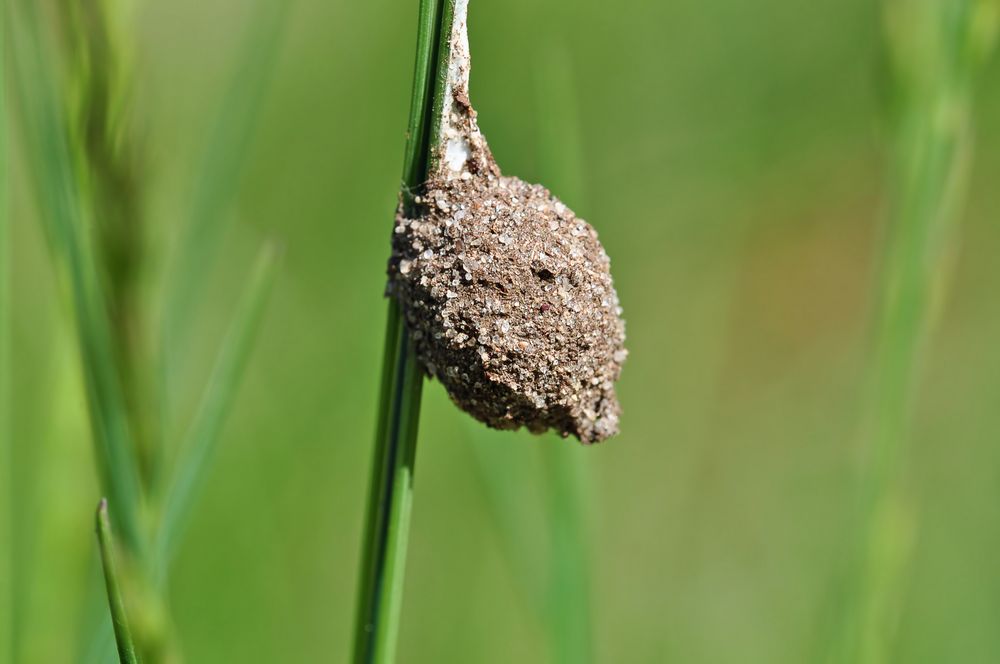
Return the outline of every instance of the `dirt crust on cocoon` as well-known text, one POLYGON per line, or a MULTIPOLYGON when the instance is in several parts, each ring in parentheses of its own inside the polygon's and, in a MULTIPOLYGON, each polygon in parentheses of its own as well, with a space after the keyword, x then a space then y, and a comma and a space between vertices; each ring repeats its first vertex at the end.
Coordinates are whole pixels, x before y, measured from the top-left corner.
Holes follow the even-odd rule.
POLYGON ((595 230, 543 187, 501 175, 479 134, 460 177, 436 177, 427 183, 406 214, 402 204, 396 218, 389 269, 389 293, 399 301, 418 356, 429 375, 439 379, 457 406, 495 429, 514 429, 524 426, 536 433, 550 429, 592 444, 618 433, 620 410, 614 386, 626 357, 624 324, 610 272, 609 261, 595 230))

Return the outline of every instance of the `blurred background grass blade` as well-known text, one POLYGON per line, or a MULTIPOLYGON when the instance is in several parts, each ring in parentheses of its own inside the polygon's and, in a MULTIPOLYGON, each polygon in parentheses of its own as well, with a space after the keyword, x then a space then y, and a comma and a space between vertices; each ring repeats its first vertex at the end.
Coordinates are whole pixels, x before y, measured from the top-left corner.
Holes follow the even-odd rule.
POLYGON ((587 520, 584 509, 588 484, 584 462, 580 454, 586 450, 569 448, 570 441, 552 441, 541 449, 544 459, 548 519, 551 541, 549 549, 547 595, 544 614, 548 626, 553 654, 552 661, 564 664, 589 662, 593 660, 591 645, 594 637, 591 619, 590 580, 590 557, 591 543, 587 530, 587 520))
MULTIPOLYGON (((544 462, 548 520, 551 543, 549 551, 547 596, 545 615, 549 629, 554 662, 565 664, 590 662, 593 658, 591 645, 594 633, 591 618, 590 582, 590 555, 592 544, 587 532, 586 504, 592 490, 589 482, 587 448, 575 445, 575 440, 539 446, 544 462)), ((581 215, 586 209, 582 170, 586 163, 582 154, 580 121, 578 115, 580 100, 575 88, 576 74, 564 42, 554 38, 540 43, 535 81, 539 123, 538 140, 539 178, 553 193, 581 215)))
POLYGON ((99 608, 105 609, 98 617, 95 613, 95 618, 87 622, 87 636, 78 646, 79 653, 75 661, 79 664, 105 664, 113 659, 117 645, 115 639, 112 621, 109 613, 106 609, 106 599, 104 605, 99 608))
POLYGON ((981 24, 994 21, 996 6, 991 0, 965 0, 943 3, 914 0, 887 0, 884 5, 887 52, 893 86, 889 216, 872 369, 872 393, 866 432, 868 458, 861 484, 861 515, 857 534, 861 545, 850 597, 840 661, 878 664, 896 659, 894 646, 906 584, 906 575, 919 522, 919 509, 906 485, 912 409, 920 385, 927 347, 944 306, 957 248, 959 225, 971 161, 972 137, 972 96, 976 70, 988 48, 978 40, 994 32, 994 26, 981 24))
POLYGON ((522 433, 501 432, 483 428, 480 422, 469 419, 463 427, 475 462, 480 488, 484 493, 490 519, 499 543, 499 549, 505 559, 517 590, 531 611, 533 620, 544 627, 547 644, 551 648, 554 634, 549 628, 547 609, 550 573, 546 563, 551 552, 549 511, 538 506, 546 500, 548 487, 544 485, 541 461, 545 454, 538 447, 559 444, 549 437, 539 440, 522 433))
POLYGON ((218 249, 230 221, 229 207, 235 198, 266 94, 277 59, 287 17, 294 3, 258 0, 252 3, 251 15, 235 61, 233 74, 206 136, 205 145, 192 180, 193 191, 178 245, 173 249, 173 259, 166 277, 163 322, 163 348, 162 367, 167 413, 171 405, 172 376, 180 372, 185 358, 186 339, 197 298, 209 276, 218 249))
POLYGON ((103 498, 99 504, 96 516, 96 529, 107 594, 108 604, 113 626, 119 657, 121 664, 137 664, 136 651, 132 638, 122 591, 122 580, 118 570, 115 548, 108 511, 107 501, 103 498))
POLYGON ((576 88, 576 70, 564 37, 553 35, 536 47, 538 67, 533 78, 536 108, 537 126, 536 138, 537 144, 538 177, 553 194, 573 209, 587 210, 583 170, 586 166, 582 145, 582 131, 579 114, 580 98, 576 88))
POLYGON ((101 480, 114 504, 111 516, 128 549, 136 552, 142 548, 139 519, 142 501, 140 484, 129 429, 128 417, 106 313, 107 309, 87 231, 89 223, 79 188, 81 180, 67 137, 67 123, 61 111, 66 105, 57 95, 57 68, 47 55, 52 47, 46 41, 34 2, 17 2, 12 13, 15 21, 16 51, 14 78, 19 108, 19 117, 39 207, 51 248, 70 292, 87 395, 95 454, 101 480))
POLYGON ((157 541, 157 574, 161 575, 165 573, 174 549, 179 543, 186 522, 204 484, 224 424, 243 376, 275 277, 280 250, 269 242, 261 251, 236 310, 233 321, 220 350, 194 420, 183 443, 174 476, 166 495, 157 541))
POLYGON ((11 398, 11 353, 12 323, 10 299, 11 263, 10 238, 8 164, 7 80, 7 5, 3 2, 0 6, 0 664, 12 664, 15 660, 14 622, 15 610, 14 583, 14 507, 13 434, 11 398))
MULTIPOLYGON (((509 560, 516 584, 545 630, 550 661, 562 664, 585 663, 593 660, 589 570, 590 542, 586 532, 585 504, 589 489, 586 464, 588 450, 572 442, 545 435, 541 440, 527 434, 486 432, 478 423, 470 423, 467 430, 505 555, 509 560), (545 546, 541 546, 532 515, 542 511, 545 546), (540 484, 541 491, 531 492, 525 488, 540 484)), ((537 140, 538 179, 571 208, 583 215, 585 209, 578 104, 573 67, 563 42, 552 35, 537 48, 534 87, 538 127, 537 140)))
POLYGON ((134 91, 137 86, 134 73, 136 40, 133 36, 132 0, 72 0, 63 4, 58 31, 64 48, 67 128, 77 164, 81 201, 86 207, 90 246, 104 298, 109 331, 141 483, 151 489, 162 466, 163 447, 155 387, 154 354, 149 326, 152 310, 148 284, 152 256, 147 201, 153 180, 149 176, 142 120, 135 117, 134 91))

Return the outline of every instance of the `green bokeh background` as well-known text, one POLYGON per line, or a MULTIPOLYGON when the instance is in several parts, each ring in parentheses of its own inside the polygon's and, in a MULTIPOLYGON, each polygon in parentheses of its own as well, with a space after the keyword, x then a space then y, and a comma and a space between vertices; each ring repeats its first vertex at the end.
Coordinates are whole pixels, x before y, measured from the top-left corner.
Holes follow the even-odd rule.
MULTIPOLYGON (((425 390, 399 655, 401 662, 549 662, 544 628, 531 608, 490 485, 505 482, 514 500, 501 510, 519 524, 530 563, 543 565, 548 551, 539 447, 552 448, 584 474, 595 660, 602 662, 813 662, 834 611, 864 441, 860 433, 885 211, 889 128, 881 5, 873 0, 698 0, 640 1, 474 0, 471 7, 472 99, 502 169, 548 186, 597 228, 610 256, 627 323, 629 358, 619 388, 625 412, 620 438, 586 449, 550 436, 486 432, 451 405, 438 383, 425 390)), ((412 71, 416 3, 395 0, 350 3, 296 0, 291 10, 218 265, 204 285, 193 349, 180 368, 189 416, 261 240, 277 237, 286 251, 254 356, 171 581, 172 611, 189 662, 291 662, 348 660, 385 321, 384 268, 400 170, 412 71)), ((1000 658, 1000 408, 1000 224, 1000 64, 994 59, 979 77, 975 155, 950 293, 924 362, 903 484, 915 537, 899 607, 895 662, 995 662, 1000 658)), ((14 396, 17 583, 25 591, 18 624, 25 662, 73 662, 88 585, 97 579, 91 513, 98 496, 71 317, 44 241, 23 171, 13 175, 14 396)), ((151 296, 186 212, 194 169, 228 80, 238 68, 239 41, 254 5, 247 0, 144 0, 135 14, 137 113, 144 128, 150 198, 151 296)))

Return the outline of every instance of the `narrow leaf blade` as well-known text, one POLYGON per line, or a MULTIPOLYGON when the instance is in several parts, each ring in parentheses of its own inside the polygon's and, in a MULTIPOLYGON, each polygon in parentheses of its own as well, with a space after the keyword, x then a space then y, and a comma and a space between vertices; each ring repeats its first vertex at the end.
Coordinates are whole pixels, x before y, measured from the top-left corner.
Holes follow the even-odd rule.
POLYGON ((188 517, 202 487, 223 426, 242 378, 274 279, 278 260, 278 250, 269 243, 261 252, 217 359, 194 420, 187 434, 175 474, 167 495, 158 540, 157 550, 160 566, 167 565, 188 517))
POLYGON ((256 4, 236 61, 237 68, 214 119, 195 179, 188 217, 176 253, 176 258, 167 279, 163 320, 164 358, 163 370, 168 392, 185 344, 191 312, 196 303, 193 296, 202 290, 197 286, 206 280, 227 225, 227 209, 235 197, 265 96, 275 65, 285 23, 291 3, 259 0, 256 4))
POLYGON ((86 214, 79 186, 80 180, 69 145, 63 108, 56 93, 56 69, 48 59, 39 18, 34 3, 20 2, 12 13, 15 27, 7 33, 15 36, 14 88, 17 92, 19 122, 25 142, 27 160, 32 173, 43 224, 52 251, 67 279, 74 314, 85 382, 95 455, 102 482, 113 502, 112 518, 126 545, 135 552, 142 548, 139 520, 142 497, 125 405, 106 315, 107 310, 86 231, 86 214))
POLYGON ((11 664, 15 657, 14 632, 13 624, 15 607, 13 561, 14 537, 12 448, 13 444, 13 432, 11 418, 11 353, 10 276, 11 270, 9 244, 7 123, 6 102, 6 11, 0 11, 0 472, 4 473, 0 486, 0 541, 5 542, 0 547, 0 664, 11 664))
POLYGON ((135 647, 133 643, 121 590, 121 581, 118 570, 110 521, 108 515, 107 499, 101 499, 97 510, 96 529, 105 580, 109 606, 120 662, 124 664, 136 664, 137 660, 135 647))

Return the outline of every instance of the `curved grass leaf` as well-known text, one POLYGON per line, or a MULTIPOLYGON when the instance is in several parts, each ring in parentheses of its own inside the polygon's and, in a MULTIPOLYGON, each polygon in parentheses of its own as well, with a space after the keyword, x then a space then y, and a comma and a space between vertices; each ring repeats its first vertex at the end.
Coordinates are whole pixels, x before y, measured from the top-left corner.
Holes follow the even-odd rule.
POLYGON ((259 0, 254 7, 249 26, 236 61, 236 70, 212 123, 200 164, 195 170, 194 189, 186 222, 172 266, 167 276, 163 322, 163 347, 162 368, 166 394, 169 400, 173 376, 178 370, 178 360, 182 358, 196 295, 207 278, 230 218, 227 211, 236 194, 267 88, 275 65, 284 27, 291 3, 259 0))
POLYGON ((96 528, 109 606, 119 657, 122 664, 136 664, 137 660, 135 647, 133 643, 121 590, 121 581, 118 570, 106 499, 101 499, 97 510, 96 528))
POLYGON ((995 19, 991 0, 960 0, 948 3, 930 3, 919 0, 890 0, 885 3, 887 43, 894 94, 889 227, 881 278, 879 307, 872 362, 871 389, 866 435, 868 461, 860 485, 860 507, 855 529, 857 548, 844 603, 841 632, 831 659, 838 662, 879 663, 892 660, 893 639, 898 621, 917 512, 901 488, 900 478, 910 441, 913 402, 922 377, 920 371, 948 282, 968 174, 972 144, 972 95, 977 60, 987 48, 978 39, 994 31, 980 23, 995 19))
MULTIPOLYGON (((548 563, 548 581, 544 614, 555 662, 582 664, 593 660, 590 585, 590 544, 587 532, 584 508, 589 490, 585 464, 587 448, 550 444, 541 447, 546 475, 548 524, 551 540, 548 563)), ((580 121, 576 110, 579 106, 574 82, 573 65, 565 46, 549 40, 541 49, 536 79, 540 126, 538 137, 539 161, 542 179, 573 206, 582 207, 584 194, 580 121)))
POLYGON ((13 554, 14 542, 12 445, 13 447, 13 430, 11 420, 11 337, 10 290, 11 254, 9 250, 8 179, 6 72, 6 6, 0 9, 0 470, 3 474, 0 484, 0 543, 0 604, 0 664, 12 664, 15 657, 14 630, 13 623, 15 610, 13 554))
POLYGON ((14 87, 19 105, 19 126, 22 130, 40 212, 50 247, 67 282, 74 313, 96 457, 102 483, 115 506, 110 514, 127 547, 135 552, 142 549, 139 520, 142 497, 125 406, 106 316, 106 306, 87 233, 88 221, 79 188, 80 178, 69 146, 63 108, 56 93, 55 68, 47 58, 47 50, 34 2, 24 0, 13 6, 14 29, 7 34, 15 35, 14 87))
MULTIPOLYGON (((532 441, 532 452, 540 457, 541 473, 523 462, 512 459, 507 445, 499 446, 492 433, 470 426, 471 448, 481 474, 490 509, 519 588, 545 630, 551 662, 582 664, 592 660, 589 544, 583 505, 588 492, 585 462, 586 449, 557 440, 532 441), (539 555, 537 541, 527 520, 539 507, 527 497, 524 488, 540 481, 544 488, 543 526, 548 537, 548 548, 544 559, 539 555)), ((539 47, 535 80, 539 129, 537 138, 540 178, 559 197, 578 210, 583 198, 580 128, 569 52, 554 39, 539 47)))
POLYGON ((275 276, 278 250, 269 243, 261 252, 218 356, 195 418, 187 434, 173 479, 167 493, 157 540, 158 573, 163 574, 203 484, 222 429, 238 388, 259 327, 262 314, 275 276))

